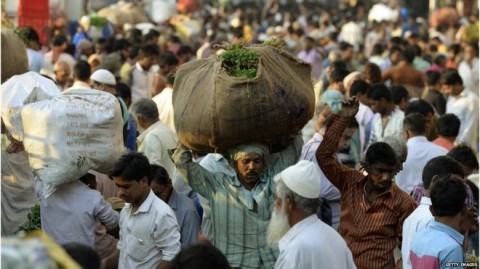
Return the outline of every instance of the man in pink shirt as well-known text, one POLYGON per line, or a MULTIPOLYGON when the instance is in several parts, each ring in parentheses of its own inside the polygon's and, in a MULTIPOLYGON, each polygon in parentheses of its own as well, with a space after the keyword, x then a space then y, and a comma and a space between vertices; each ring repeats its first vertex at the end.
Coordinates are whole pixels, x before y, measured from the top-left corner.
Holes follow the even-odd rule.
POLYGON ((433 143, 446 149, 450 151, 454 147, 454 143, 459 133, 460 125, 460 121, 458 117, 453 114, 449 113, 443 115, 439 118, 437 122, 438 136, 433 142, 433 143))

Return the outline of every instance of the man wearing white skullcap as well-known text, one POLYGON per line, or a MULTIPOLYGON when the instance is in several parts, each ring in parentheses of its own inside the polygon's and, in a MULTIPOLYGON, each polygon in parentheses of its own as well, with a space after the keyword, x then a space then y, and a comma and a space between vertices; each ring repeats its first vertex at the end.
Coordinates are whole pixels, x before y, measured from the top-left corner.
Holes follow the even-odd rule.
POLYGON ((316 212, 319 205, 319 199, 321 184, 319 167, 313 162, 302 160, 296 164, 287 168, 274 178, 276 199, 272 216, 267 232, 267 244, 272 245, 279 244, 280 254, 275 265, 276 269, 291 269, 295 268, 310 269, 322 268, 345 269, 356 268, 351 252, 342 238, 336 231, 317 217, 316 212))
POLYGON ((172 156, 178 171, 188 182, 192 189, 207 200, 211 207, 211 218, 213 233, 213 243, 224 253, 232 268, 273 268, 278 254, 278 249, 266 246, 266 231, 272 213, 274 200, 273 192, 274 176, 290 165, 295 164, 298 160, 303 142, 301 136, 296 136, 286 148, 277 154, 277 158, 273 161, 267 161, 269 152, 267 147, 260 143, 243 144, 229 149, 224 161, 215 162, 214 169, 208 169, 192 161, 192 154, 185 146, 181 145, 172 156))

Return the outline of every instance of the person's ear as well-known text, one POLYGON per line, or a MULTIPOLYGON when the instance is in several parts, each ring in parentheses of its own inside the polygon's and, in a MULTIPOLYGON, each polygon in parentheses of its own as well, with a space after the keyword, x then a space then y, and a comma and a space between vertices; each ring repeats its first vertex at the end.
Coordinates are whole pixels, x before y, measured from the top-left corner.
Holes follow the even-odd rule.
POLYGON ((287 211, 288 212, 292 211, 295 207, 295 204, 291 196, 287 196, 285 199, 285 207, 287 211))
POLYGON ((143 187, 147 187, 151 186, 149 185, 147 176, 144 176, 141 180, 140 178, 139 184, 143 187))
POLYGON ((429 209, 432 214, 432 216, 436 217, 434 216, 436 216, 435 211, 432 205, 431 206, 430 204, 429 209))

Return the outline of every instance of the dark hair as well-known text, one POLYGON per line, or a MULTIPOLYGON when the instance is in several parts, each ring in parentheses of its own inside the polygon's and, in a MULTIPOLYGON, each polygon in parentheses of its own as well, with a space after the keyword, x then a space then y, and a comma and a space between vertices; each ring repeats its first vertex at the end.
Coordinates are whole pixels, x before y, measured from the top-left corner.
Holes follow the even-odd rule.
POLYGON ((430 86, 432 86, 436 84, 440 81, 441 73, 437 71, 430 70, 425 73, 425 83, 430 86))
POLYGON ((40 43, 40 39, 38 34, 34 28, 29 26, 22 29, 25 33, 25 35, 26 39, 30 42, 35 42, 40 43))
POLYGON ((84 81, 88 80, 91 74, 91 68, 90 64, 87 61, 81 60, 75 64, 73 71, 74 75, 74 77, 79 79, 80 80, 84 81))
MULTIPOLYGON (((432 44, 430 44, 427 48, 428 51, 433 52, 437 52, 438 50, 436 45, 432 44)), ((433 37, 432 39, 434 39, 433 37)))
POLYGON ((186 45, 183 45, 178 49, 177 54, 179 56, 184 54, 193 53, 193 51, 191 47, 186 45))
POLYGON ((459 145, 450 150, 447 154, 447 156, 449 156, 453 158, 459 162, 461 164, 472 169, 477 170, 479 169, 479 163, 477 157, 471 147, 470 147, 466 145, 459 145))
POLYGON ((449 175, 445 175, 438 178, 432 186, 430 190, 430 196, 432 203, 433 215, 437 217, 448 216, 453 216, 457 214, 462 210, 465 205, 465 200, 467 196, 466 188, 464 183, 459 179, 453 176, 449 175))
POLYGON ((118 51, 126 49, 127 49, 132 46, 131 45, 129 41, 125 39, 117 39, 119 40, 115 40, 113 44, 113 49, 114 51, 118 51))
POLYGON ((106 38, 102 37, 101 37, 97 39, 96 43, 103 45, 106 44, 107 40, 106 38))
POLYGON ((139 52, 138 54, 139 58, 146 57, 154 56, 158 56, 160 53, 159 54, 159 49, 157 45, 144 45, 139 48, 139 52))
POLYGON ((166 83, 170 85, 173 85, 175 80, 175 73, 169 73, 166 77, 166 83))
POLYGON ((122 99, 126 100, 131 99, 131 89, 127 84, 119 82, 119 83, 116 84, 115 88, 118 94, 122 99))
POLYGON ((426 121, 424 116, 420 113, 412 113, 404 117, 403 126, 404 130, 410 131, 416 135, 420 135, 425 134, 426 130, 426 121))
POLYGON ((169 176, 168 173, 164 167, 157 165, 150 164, 150 177, 152 178, 152 182, 155 182, 161 185, 167 185, 172 182, 169 176))
POLYGON ((460 128, 461 123, 459 119, 455 114, 447 113, 438 118, 437 124, 438 134, 447 137, 454 137, 458 136, 460 128))
POLYGON ((462 84, 463 86, 463 81, 457 70, 453 69, 446 69, 442 72, 440 82, 441 80, 441 84, 449 85, 462 84))
POLYGON ((419 45, 416 44, 412 46, 415 52, 415 55, 420 57, 422 54, 422 50, 419 45))
POLYGON ((160 67, 163 67, 167 65, 171 66, 175 66, 178 65, 179 61, 178 60, 174 54, 170 52, 166 52, 160 55, 159 64, 160 67))
POLYGON ((372 83, 377 83, 381 82, 381 71, 378 65, 374 63, 370 62, 364 66, 364 72, 367 80, 371 82, 372 83))
POLYGON ((403 49, 399 46, 395 45, 391 47, 389 51, 389 55, 391 55, 396 52, 402 53, 403 49))
POLYGON ((378 83, 371 86, 367 94, 367 96, 368 98, 376 101, 380 101, 381 99, 385 99, 386 101, 391 102, 392 98, 391 99, 391 94, 387 87, 382 83, 378 83))
MULTIPOLYGON (((390 43, 393 45, 392 48, 395 47, 396 47, 400 48, 400 52, 401 50, 400 46, 401 46, 403 42, 403 39, 401 37, 397 36, 390 38, 390 43)), ((392 51, 391 49, 390 51, 392 51)))
POLYGON ((61 246, 73 260, 84 269, 101 269, 101 261, 100 257, 96 251, 89 246, 78 243, 68 243, 61 246))
POLYGON ((441 54, 436 54, 438 55, 435 55, 433 59, 433 63, 439 66, 444 67, 447 61, 447 57, 445 55, 441 54))
POLYGON ((406 100, 408 101, 409 94, 407 90, 404 86, 400 85, 394 85, 390 87, 391 94, 393 103, 396 105, 398 105, 402 100, 406 100))
POLYGON ((350 43, 343 41, 341 42, 340 42, 339 46, 339 50, 343 52, 350 48, 354 48, 353 47, 350 43))
POLYGON ((366 152, 365 159, 366 162, 371 165, 380 163, 383 164, 392 165, 396 165, 398 160, 397 157, 396 153, 394 151, 391 147, 391 146, 384 142, 378 142, 371 144, 368 148, 366 152))
POLYGON ((60 46, 66 43, 67 43, 67 41, 66 37, 62 36, 56 36, 53 40, 52 42, 53 46, 60 46))
POLYGON ((139 50, 139 46, 134 46, 130 49, 128 57, 132 59, 136 58, 138 56, 139 50))
POLYGON ((353 82, 350 89, 350 96, 355 96, 359 93, 363 94, 367 94, 368 91, 370 87, 370 84, 365 81, 366 80, 358 79, 353 82))
POLYGON ((458 44, 452 44, 448 47, 448 51, 452 50, 453 51, 455 55, 459 54, 459 53, 461 49, 460 45, 458 44))
POLYGON ((156 34, 152 32, 148 32, 144 37, 145 41, 148 41, 152 39, 160 37, 158 36, 160 35, 156 35, 156 34))
POLYGON ((402 58, 409 63, 412 64, 416 55, 415 50, 412 46, 406 46, 402 53, 402 58))
POLYGON ((374 55, 381 55, 384 51, 384 46, 380 43, 376 43, 373 47, 372 51, 374 55))
POLYGON ((132 180, 139 181, 143 178, 147 176, 149 185, 151 183, 150 170, 150 165, 148 159, 144 154, 140 153, 133 152, 125 154, 119 159, 110 173, 110 177, 120 177, 125 180, 132 180))
POLYGON ((415 113, 419 113, 426 117, 430 115, 434 115, 434 110, 432 106, 429 103, 422 99, 420 99, 410 102, 405 110, 405 117, 409 114, 415 113))
POLYGON ((329 76, 329 82, 332 83, 339 82, 343 82, 344 78, 349 74, 349 71, 345 69, 333 69, 329 76))
POLYGON ((429 189, 434 176, 441 176, 445 175, 452 174, 458 175, 463 177, 465 176, 464 171, 460 163, 453 158, 448 156, 440 156, 433 158, 427 162, 422 172, 422 181, 425 189, 429 189))
POLYGON ((204 241, 199 241, 181 250, 177 255, 170 263, 168 267, 170 269, 202 269, 206 268, 225 269, 230 269, 230 266, 225 256, 216 247, 209 243, 204 241))

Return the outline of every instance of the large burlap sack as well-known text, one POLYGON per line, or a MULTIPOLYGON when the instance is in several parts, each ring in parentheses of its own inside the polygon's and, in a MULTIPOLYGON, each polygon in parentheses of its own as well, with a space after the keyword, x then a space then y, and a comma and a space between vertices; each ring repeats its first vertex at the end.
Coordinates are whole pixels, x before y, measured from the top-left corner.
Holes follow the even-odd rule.
POLYGON ((2 29, 1 34, 1 81, 4 82, 14 75, 22 74, 28 71, 28 59, 25 46, 23 42, 19 36, 11 29, 2 29))
POLYGON ((173 96, 174 116, 177 133, 180 141, 190 148, 200 152, 222 151, 232 146, 255 141, 262 141, 269 144, 276 142, 299 132, 303 127, 313 116, 315 99, 310 74, 311 66, 285 52, 272 47, 257 46, 249 48, 259 54, 259 63, 256 77, 251 79, 247 78, 231 77, 222 68, 222 57, 216 55, 209 58, 193 61, 182 65, 177 71, 174 86, 173 96))
POLYGON ((21 112, 24 134, 23 144, 29 156, 29 162, 36 175, 42 179, 44 184, 44 193, 46 197, 52 194, 59 185, 76 180, 85 174, 91 169, 107 174, 124 152, 123 141, 123 122, 119 103, 115 96, 108 93, 90 89, 70 89, 51 99, 26 105, 21 112))
POLYGON ((46 78, 35 72, 28 72, 21 75, 14 76, 1 85, 1 116, 6 128, 9 132, 16 140, 21 141, 23 140, 23 130, 20 112, 24 105, 23 104, 37 102, 45 99, 49 99, 54 96, 61 95, 61 92, 52 80, 46 78))

